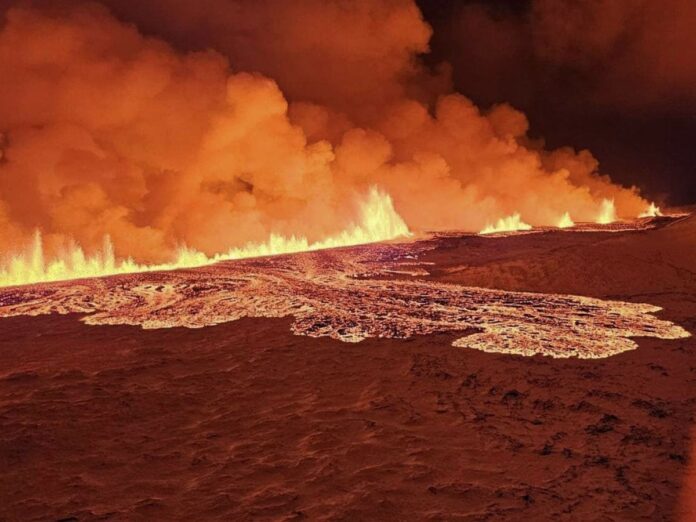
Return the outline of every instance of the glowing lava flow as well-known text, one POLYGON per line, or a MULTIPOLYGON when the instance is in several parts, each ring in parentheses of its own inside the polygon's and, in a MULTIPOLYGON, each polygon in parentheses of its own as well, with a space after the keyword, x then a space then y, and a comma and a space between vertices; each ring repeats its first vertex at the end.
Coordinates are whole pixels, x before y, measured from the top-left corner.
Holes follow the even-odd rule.
POLYGON ((602 358, 637 348, 631 337, 683 338, 690 335, 682 327, 652 315, 661 308, 648 304, 623 302, 560 294, 538 294, 459 286, 416 278, 404 278, 403 269, 410 271, 420 253, 434 247, 430 242, 411 242, 402 244, 382 244, 222 263, 189 270, 134 274, 0 290, 0 317, 62 313, 87 314, 82 321, 94 325, 137 324, 147 329, 177 327, 201 328, 249 317, 292 318, 291 329, 295 334, 313 337, 328 337, 345 342, 359 342, 369 338, 407 338, 417 335, 458 332, 453 346, 491 352, 532 356, 539 354, 559 358, 602 358))
POLYGON ((642 213, 638 217, 640 218, 659 217, 663 215, 660 208, 656 206, 654 202, 651 202, 648 208, 642 213))
POLYGON ((565 212, 558 222, 557 227, 562 229, 565 228, 569 228, 574 226, 575 224, 570 215, 568 212, 565 212))
POLYGON ((616 210, 614 201, 609 199, 603 199, 601 203, 600 210, 599 214, 596 220, 596 224, 609 224, 617 221, 616 210))
POLYGON ((272 234, 266 243, 252 243, 240 248, 233 248, 226 252, 209 257, 195 250, 183 248, 179 251, 176 262, 152 265, 139 264, 130 259, 117 261, 110 240, 105 238, 102 252, 88 257, 78 245, 59 258, 49 261, 45 260, 41 235, 37 231, 30 252, 13 256, 0 272, 0 286, 6 286, 75 279, 122 274, 197 267, 223 261, 310 251, 378 242, 412 235, 407 226, 395 210, 390 196, 372 186, 361 207, 359 224, 355 224, 335 235, 317 242, 310 242, 304 237, 288 237, 272 234))
POLYGON ((531 230, 532 226, 524 222, 523 222, 519 213, 515 213, 510 216, 500 219, 493 225, 489 225, 482 230, 479 234, 483 235, 507 232, 522 231, 531 230))

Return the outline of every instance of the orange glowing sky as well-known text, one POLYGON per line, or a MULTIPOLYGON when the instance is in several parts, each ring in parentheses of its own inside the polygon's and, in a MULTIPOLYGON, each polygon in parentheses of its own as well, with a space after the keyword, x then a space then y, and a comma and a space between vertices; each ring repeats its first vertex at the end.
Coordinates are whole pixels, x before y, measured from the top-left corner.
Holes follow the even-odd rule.
POLYGON ((604 175, 592 153, 565 148, 550 150, 529 137, 526 115, 504 103, 482 110, 464 95, 453 91, 447 66, 432 68, 422 63, 433 32, 412 0, 257 2, 203 1, 158 3, 112 3, 116 13, 137 23, 122 22, 101 3, 77 1, 12 3, 0 32, 0 250, 7 256, 25 250, 38 230, 42 236, 47 260, 80 246, 89 254, 100 250, 109 236, 116 258, 143 263, 170 263, 184 246, 211 257, 248 243, 263 243, 273 234, 316 242, 340 233, 358 221, 365 194, 374 185, 393 199, 395 210, 412 231, 458 229, 477 232, 515 213, 527 225, 558 225, 566 215, 573 221, 595 221, 608 200, 614 202, 617 217, 635 217, 649 206, 636 189, 617 185, 604 175), (161 13, 162 38, 144 35, 153 12, 161 13), (202 43, 198 51, 181 51, 180 39, 202 43))

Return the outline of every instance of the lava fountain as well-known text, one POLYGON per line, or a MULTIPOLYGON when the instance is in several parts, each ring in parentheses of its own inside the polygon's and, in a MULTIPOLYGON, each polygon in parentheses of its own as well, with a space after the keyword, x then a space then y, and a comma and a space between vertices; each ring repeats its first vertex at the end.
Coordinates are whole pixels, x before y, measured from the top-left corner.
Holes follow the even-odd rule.
POLYGON ((480 235, 485 235, 502 233, 507 232, 525 231, 533 229, 531 226, 523 221, 519 213, 515 213, 511 215, 500 219, 494 224, 487 225, 484 229, 479 232, 480 235))
POLYGON ((131 259, 117 260, 109 238, 105 237, 102 252, 91 256, 86 255, 80 246, 76 245, 55 259, 46 261, 40 231, 35 233, 33 243, 26 253, 11 256, 4 269, 0 269, 0 286, 7 286, 134 273, 197 267, 224 261, 302 252, 372 243, 410 236, 410 231, 395 209, 390 196, 373 186, 361 204, 359 222, 336 234, 319 241, 311 242, 305 237, 273 235, 264 243, 252 243, 210 257, 199 251, 183 247, 179 251, 175 261, 163 264, 138 264, 131 259))

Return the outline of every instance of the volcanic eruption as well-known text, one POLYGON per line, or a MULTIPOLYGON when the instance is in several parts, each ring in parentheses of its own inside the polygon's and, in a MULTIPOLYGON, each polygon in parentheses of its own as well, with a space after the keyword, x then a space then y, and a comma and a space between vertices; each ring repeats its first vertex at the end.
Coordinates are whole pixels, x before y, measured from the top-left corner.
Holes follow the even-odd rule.
MULTIPOLYGON (((685 196, 651 189, 662 172, 645 173, 658 155, 656 144, 639 139, 656 113, 674 123, 692 108, 693 66, 668 52, 693 40, 688 24, 646 2, 429 0, 0 0, 0 465, 0 519, 15 520, 540 520, 675 520, 689 491, 696 357, 696 222, 685 196), (617 159, 611 144, 633 138, 639 146, 617 159), (598 143, 596 158, 585 144, 598 143)), ((696 12, 682 0, 665 2, 689 16, 696 12)))
POLYGON ((145 8, 127 3, 113 3, 120 20, 101 5, 88 2, 34 2, 8 7, 0 36, 0 155, 0 212, 4 269, 26 274, 13 282, 41 281, 26 256, 40 232, 44 263, 59 262, 79 274, 82 259, 114 255, 114 265, 175 264, 183 248, 213 258, 250 243, 263 245, 272 236, 299 237, 316 244, 357 224, 363 197, 373 185, 394 200, 394 208, 412 231, 452 229, 478 231, 514 213, 531 226, 554 225, 567 211, 575 221, 593 221, 607 213, 607 201, 613 201, 618 217, 635 217, 649 206, 634 188, 623 188, 599 173, 597 162, 588 151, 548 150, 529 137, 526 116, 504 103, 482 111, 463 95, 452 92, 446 70, 430 71, 421 61, 431 30, 412 1, 375 0, 366 2, 236 3, 208 1, 195 6, 176 4, 154 28, 148 15, 158 9, 158 1, 145 8), (201 22, 188 30, 179 22, 190 15, 201 22), (298 61, 292 57, 306 48, 316 49, 298 61), (340 18, 342 30, 333 30, 340 18))

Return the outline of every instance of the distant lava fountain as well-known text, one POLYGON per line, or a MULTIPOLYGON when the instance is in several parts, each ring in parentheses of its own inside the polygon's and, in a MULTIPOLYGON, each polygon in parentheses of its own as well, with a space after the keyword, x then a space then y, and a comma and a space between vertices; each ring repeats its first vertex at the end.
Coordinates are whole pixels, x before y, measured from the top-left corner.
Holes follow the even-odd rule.
POLYGON ((656 206, 654 202, 651 202, 648 208, 642 213, 637 217, 642 218, 659 217, 664 216, 660 208, 656 206))
POLYGON ((559 220, 557 224, 557 227, 562 229, 565 228, 570 228, 574 226, 575 224, 570 216, 569 212, 565 212, 561 218, 559 220))
POLYGON ((610 224, 617 221, 616 210, 614 200, 608 199, 603 199, 600 206, 600 210, 596 220, 596 224, 610 224))
POLYGON ((139 264, 130 259, 116 260, 109 237, 105 238, 102 252, 88 257, 79 246, 75 245, 56 259, 46 261, 40 232, 35 234, 33 243, 27 252, 11 256, 4 268, 0 267, 0 286, 7 286, 133 273, 197 267, 227 260, 243 259, 366 244, 394 239, 411 235, 407 226, 395 210, 390 196, 373 186, 361 205, 359 222, 334 235, 320 241, 312 242, 303 237, 273 235, 264 243, 252 243, 210 257, 193 249, 181 248, 175 261, 163 264, 139 264))
POLYGON ((524 231, 531 230, 531 226, 523 221, 519 213, 515 213, 509 216, 500 219, 493 225, 489 225, 479 232, 482 235, 487 235, 507 232, 524 231))

